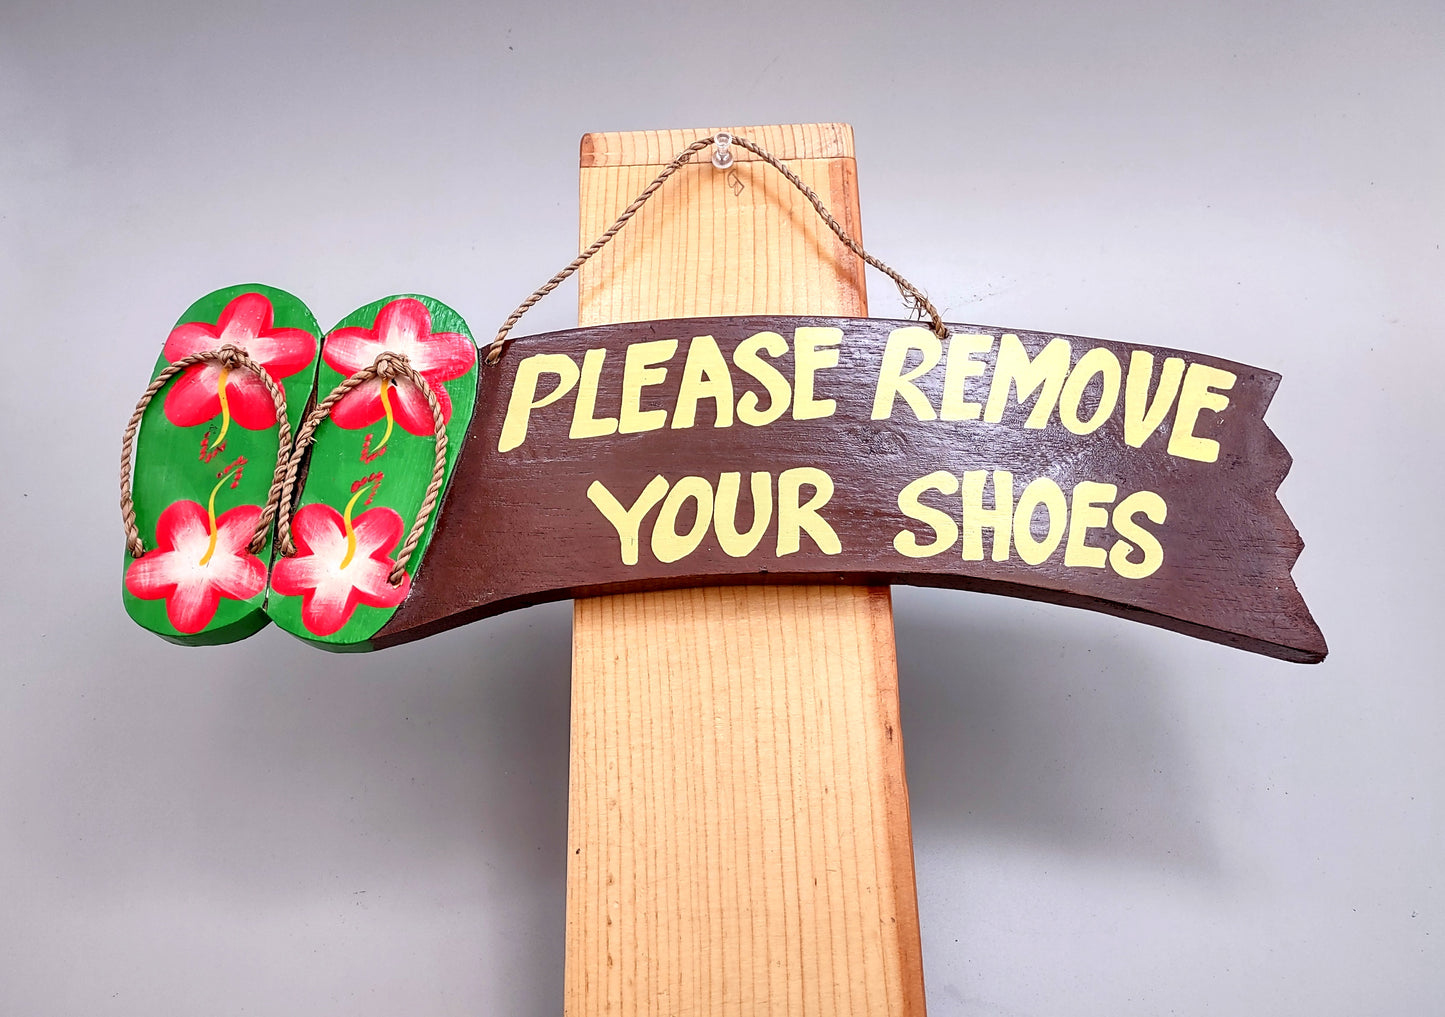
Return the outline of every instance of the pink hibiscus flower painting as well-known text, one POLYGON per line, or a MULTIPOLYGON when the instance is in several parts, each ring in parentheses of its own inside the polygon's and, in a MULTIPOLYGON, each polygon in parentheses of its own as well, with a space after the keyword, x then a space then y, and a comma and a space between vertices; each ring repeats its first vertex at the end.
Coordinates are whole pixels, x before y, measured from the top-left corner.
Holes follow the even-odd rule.
MULTIPOLYGON (((398 298, 387 303, 377 314, 373 328, 355 327, 338 328, 327 336, 323 349, 323 358, 330 367, 347 377, 370 366, 382 351, 404 354, 434 390, 444 421, 451 420, 451 402, 443 383, 464 375, 476 364, 476 349, 471 339, 461 333, 431 332, 431 313, 425 304, 415 298, 398 298)), ((331 418, 343 429, 361 429, 386 418, 388 435, 393 418, 408 433, 427 437, 435 433, 432 415, 422 391, 409 381, 391 382, 386 379, 373 379, 348 393, 332 407, 331 418)))
POLYGON ((212 621, 222 598, 245 600, 260 594, 266 586, 267 570, 263 562, 247 549, 262 512, 259 506, 244 505, 233 508, 213 520, 204 506, 189 500, 172 503, 161 513, 156 526, 156 547, 131 563, 125 576, 126 589, 134 596, 146 600, 165 599, 167 616, 173 628, 186 635, 199 633, 212 621))
POLYGON ((301 616, 307 630, 317 636, 332 636, 348 622, 359 603, 387 609, 399 605, 409 592, 410 576, 404 573, 400 583, 393 585, 388 577, 396 562, 387 554, 403 537, 403 519, 393 508, 374 507, 351 519, 349 505, 346 517, 330 506, 317 503, 299 509, 292 524, 292 533, 299 552, 294 557, 280 558, 275 564, 271 587, 282 595, 303 597, 301 616))
MULTIPOLYGON (((186 356, 228 345, 242 349, 278 382, 308 366, 314 357, 317 342, 311 333, 295 328, 273 328, 273 305, 267 297, 258 293, 244 293, 231 300, 219 315, 217 324, 194 322, 180 324, 169 334, 163 354, 172 363, 186 356)), ((266 429, 277 423, 274 403, 263 382, 250 370, 233 371, 214 363, 199 363, 187 368, 173 384, 163 405, 167 419, 176 426, 189 427, 223 415, 223 433, 230 420, 250 430, 266 429)))

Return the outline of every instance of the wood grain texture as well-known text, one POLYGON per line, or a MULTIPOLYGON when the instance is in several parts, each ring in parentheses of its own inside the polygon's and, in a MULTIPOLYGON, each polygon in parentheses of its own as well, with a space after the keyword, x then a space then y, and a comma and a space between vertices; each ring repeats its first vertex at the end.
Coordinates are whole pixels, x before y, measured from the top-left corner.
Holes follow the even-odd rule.
MULTIPOLYGON (((801 586, 685 590, 578 600, 575 611, 565 1010, 570 1015, 921 1015, 924 1011, 921 952, 897 699, 890 600, 886 588, 801 586)), ((766 165, 741 162, 725 173, 705 164, 682 169, 604 253, 580 272, 579 320, 582 325, 674 315, 793 313, 867 314, 861 269, 787 183, 766 165)), ((590 242, 697 131, 586 136, 582 146, 580 238, 590 242)), ((787 159, 857 237, 858 201, 849 127, 736 129, 787 159)))

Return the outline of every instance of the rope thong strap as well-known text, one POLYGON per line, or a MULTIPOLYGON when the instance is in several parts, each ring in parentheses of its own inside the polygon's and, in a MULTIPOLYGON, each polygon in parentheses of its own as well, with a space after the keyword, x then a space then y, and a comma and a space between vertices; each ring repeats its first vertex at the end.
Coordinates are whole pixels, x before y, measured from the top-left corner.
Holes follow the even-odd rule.
POLYGON ((291 445, 291 434, 284 392, 263 366, 238 347, 227 344, 219 348, 186 356, 168 365, 151 383, 137 404, 124 432, 120 468, 120 504, 129 553, 134 558, 142 558, 146 550, 137 526, 131 479, 135 439, 147 408, 155 396, 176 375, 195 364, 215 363, 229 370, 244 369, 256 374, 271 397, 275 408, 278 427, 277 461, 267 498, 248 548, 251 554, 259 554, 265 544, 270 527, 276 516, 291 445))
POLYGON ((435 440, 435 455, 432 475, 416 518, 388 577, 393 586, 401 582, 407 565, 420 541, 439 498, 445 476, 447 444, 446 425, 442 409, 434 390, 422 374, 414 369, 405 355, 385 350, 367 367, 343 380, 309 413, 299 429, 294 448, 284 469, 277 524, 279 549, 283 558, 296 555, 291 529, 295 488, 302 460, 315 438, 315 432, 337 402, 358 386, 379 378, 392 381, 403 378, 416 386, 425 398, 433 420, 435 440))

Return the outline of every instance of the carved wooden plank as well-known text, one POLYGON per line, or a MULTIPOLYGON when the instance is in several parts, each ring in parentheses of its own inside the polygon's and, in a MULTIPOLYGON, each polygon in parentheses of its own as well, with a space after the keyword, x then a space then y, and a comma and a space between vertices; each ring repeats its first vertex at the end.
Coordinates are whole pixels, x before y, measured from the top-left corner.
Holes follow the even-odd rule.
MULTIPOLYGON (((436 424, 430 404, 418 383, 408 378, 371 378, 344 394, 328 411, 315 433, 291 529, 296 553, 276 559, 267 610, 279 627, 327 649, 369 649, 369 639, 388 622, 407 595, 436 527, 437 513, 433 511, 411 556, 396 570, 432 478, 437 454, 436 424)), ((430 297, 406 294, 379 299, 348 315, 328 333, 322 347, 317 402, 324 400, 340 383, 370 367, 384 351, 403 355, 436 400, 446 437, 444 477, 451 477, 472 417, 477 393, 477 351, 465 321, 453 309, 430 297)))
MULTIPOLYGON (((142 417, 135 450, 134 511, 145 553, 137 559, 127 553, 123 595, 126 610, 138 624, 172 641, 192 645, 229 642, 246 637, 268 623, 264 611, 272 540, 252 554, 248 546, 261 518, 278 457, 279 428, 274 401, 261 379, 250 371, 200 361, 180 371, 153 398, 142 417)), ((291 434, 298 425, 314 385, 319 328, 308 307, 290 293, 259 283, 221 288, 197 301, 178 318, 152 374, 153 380, 178 360, 229 345, 242 351, 267 372, 284 393, 291 434)))
POLYGON ((1291 460, 1262 419, 1279 376, 1222 359, 1155 347, 961 324, 946 343, 914 323, 870 319, 744 316, 643 322, 565 331, 518 341, 498 366, 483 371, 483 399, 439 540, 435 566, 379 641, 398 641, 523 603, 565 596, 728 582, 873 581, 979 590, 1103 611, 1290 660, 1318 662, 1326 646, 1289 574, 1302 545, 1275 494, 1291 460), (649 376, 627 369, 647 359, 649 376))
MULTIPOLYGON (((568 1014, 923 1014, 921 963, 888 591, 834 586, 683 591, 581 600, 576 604, 565 1009, 568 1014)), ((582 324, 676 315, 787 312, 866 314, 860 268, 771 167, 742 161, 725 174, 704 163, 683 169, 581 275, 579 317, 582 324)), ((582 144, 580 237, 588 244, 686 141, 708 132, 587 135, 582 144)), ((738 132, 784 154, 855 236, 859 229, 851 132, 844 124, 797 128, 741 128, 738 132)))

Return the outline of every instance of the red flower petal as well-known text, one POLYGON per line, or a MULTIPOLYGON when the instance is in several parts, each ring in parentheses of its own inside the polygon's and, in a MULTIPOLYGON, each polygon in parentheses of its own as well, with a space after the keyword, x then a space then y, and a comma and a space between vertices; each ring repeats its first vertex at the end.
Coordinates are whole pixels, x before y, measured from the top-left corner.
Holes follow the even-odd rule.
POLYGON ((174 589, 175 583, 171 578, 169 564, 166 557, 170 552, 152 551, 133 561, 127 570, 125 578, 126 589, 133 595, 142 599, 153 600, 166 596, 174 589))
POLYGON ((244 347, 245 343, 270 329, 273 321, 273 309, 269 299, 260 293, 244 293, 232 299, 218 316, 218 327, 221 342, 244 347))
POLYGON ((219 591, 211 583, 179 583, 166 599, 167 620, 181 633, 192 634, 202 631, 213 619, 221 598, 219 591))
MULTIPOLYGON (((434 433, 435 427, 430 407, 420 389, 408 380, 402 380, 394 387, 389 395, 396 421, 408 432, 416 435, 429 436, 434 433)), ((451 400, 443 385, 432 382, 432 388, 438 402, 444 422, 449 420, 451 413, 451 400)))
MULTIPOLYGON (((405 355, 436 392, 444 421, 451 419, 451 401, 442 384, 467 373, 476 363, 476 348, 470 339, 459 333, 430 333, 431 315, 425 304, 413 298, 401 298, 388 302, 377 314, 374 329, 351 327, 337 329, 327 337, 322 357, 333 368, 347 377, 371 365, 383 350, 405 355)), ((368 384, 350 393, 333 407, 332 418, 339 426, 352 429, 370 426, 386 414, 379 398, 379 385, 368 384)), ((408 380, 396 382, 391 397, 396 418, 404 429, 417 435, 431 435, 435 429, 423 394, 408 380)))
POLYGON ((410 349, 431 335, 431 315, 425 304, 413 298, 399 298, 388 303, 378 312, 374 325, 374 333, 387 348, 410 355, 410 349))
POLYGON ((220 367, 212 363, 199 363, 186 368, 178 378, 173 379, 164 404, 164 410, 167 420, 179 427, 190 427, 211 419, 221 412, 218 391, 220 367))
POLYGON ((338 426, 348 429, 355 429, 369 426, 385 417, 385 410, 380 398, 381 379, 372 379, 349 392, 334 404, 330 415, 338 426))
POLYGON ((345 376, 349 376, 369 366, 385 348, 372 331, 361 327, 347 327, 335 330, 328 335, 323 346, 323 358, 328 365, 345 376))
POLYGON ((333 566, 319 556, 298 554, 294 557, 278 559, 273 568, 272 579, 272 590, 285 596, 308 596, 318 587, 325 583, 333 566))
POLYGON ((246 342, 244 348, 253 359, 262 364, 273 379, 279 381, 302 370, 310 364, 314 358, 316 346, 315 338, 303 329, 279 329, 269 331, 246 342))
POLYGON ((461 333, 434 333, 421 347, 420 351, 413 359, 413 366, 435 386, 463 375, 475 365, 477 353, 474 343, 461 333))
POLYGON ((229 510, 217 518, 217 545, 207 566, 212 572, 211 582, 221 595, 233 599, 247 599, 260 593, 266 586, 267 569, 258 557, 250 553, 248 548, 261 514, 260 506, 242 505, 229 510))
POLYGON ((353 519, 353 529, 357 543, 357 554, 394 564, 386 555, 399 543, 404 531, 403 520, 397 512, 387 507, 380 506, 364 511, 353 519))
POLYGON ((208 540, 208 522, 205 509, 195 501, 178 501, 164 508, 157 522, 156 547, 132 563, 126 573, 126 587, 132 594, 143 599, 157 599, 170 595, 181 577, 175 548, 203 548, 193 556, 198 560, 208 540))
POLYGON ((352 520, 357 543, 357 550, 348 574, 358 565, 362 566, 351 580, 361 601, 377 607, 394 607, 404 599, 409 589, 410 576, 404 572, 400 583, 394 585, 390 582, 389 575, 396 561, 387 554, 394 548, 399 548, 404 532, 402 517, 392 509, 381 506, 367 510, 352 520))
POLYGON ((209 523, 205 507, 194 501, 181 501, 172 504, 162 511, 157 523, 157 545, 167 550, 182 549, 199 541, 206 542, 209 538, 209 523))
POLYGON ((242 427, 252 430, 258 430, 274 426, 277 422, 275 402, 262 381, 254 372, 247 370, 235 370, 228 373, 226 389, 229 409, 234 421, 242 427))
POLYGON ((202 322, 178 324, 168 336, 163 352, 166 359, 172 363, 193 354, 217 348, 220 344, 218 337, 220 332, 216 326, 202 322))
POLYGON ((385 348, 406 355, 414 368, 435 385, 466 373, 476 361, 475 345, 465 336, 458 333, 431 333, 431 315, 423 303, 413 298, 402 298, 388 303, 378 314, 374 331, 385 348))
POLYGON ((244 600, 263 592, 266 582, 266 567, 257 557, 245 550, 261 514, 259 506, 238 506, 218 517, 216 545, 205 565, 200 564, 210 545, 209 522, 204 508, 195 501, 174 502, 163 511, 157 522, 157 548, 133 562, 126 574, 126 588, 139 599, 166 599, 167 618, 178 631, 188 634, 199 632, 211 622, 222 598, 244 600))
POLYGON ((303 596, 302 623, 314 636, 332 635, 347 623, 359 602, 378 607, 395 607, 408 593, 410 580, 404 573, 402 583, 392 586, 387 577, 395 562, 386 553, 400 541, 403 525, 400 515, 386 506, 371 509, 352 519, 357 546, 345 568, 340 567, 348 551, 343 519, 336 509, 319 504, 304 506, 297 514, 292 528, 301 554, 277 561, 272 581, 273 590, 285 596, 303 596))
POLYGON ((320 636, 332 635, 344 626, 354 611, 356 603, 351 586, 343 584, 321 582, 304 594, 302 609, 302 620, 306 628, 314 634, 320 636))
POLYGON ((315 337, 300 328, 272 329, 274 310, 269 298, 257 293, 244 293, 231 300, 218 318, 218 343, 234 345, 246 351, 251 358, 261 364, 274 379, 278 381, 298 372, 311 362, 315 349, 315 337))
MULTIPOLYGON (((230 344, 244 350, 278 382, 305 368, 314 358, 315 340, 306 330, 292 328, 272 330, 273 308, 269 299, 258 293, 244 293, 231 300, 222 311, 215 326, 203 322, 183 323, 171 331, 163 353, 172 364, 184 357, 230 344)), ((218 392, 220 365, 206 363, 190 366, 168 391, 165 406, 167 419, 176 426, 189 427, 210 420, 221 412, 218 392)), ((232 414, 238 425, 255 431, 276 425, 275 403, 254 371, 236 370, 227 373, 226 396, 232 414)))
POLYGON ((300 549, 307 555, 319 555, 326 558, 333 558, 338 565, 345 552, 346 543, 343 517, 339 511, 326 504, 313 504, 302 507, 297 513, 293 521, 293 536, 300 549))

